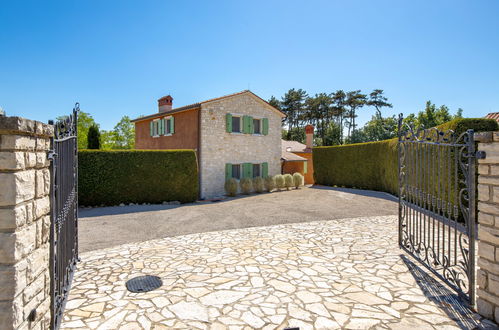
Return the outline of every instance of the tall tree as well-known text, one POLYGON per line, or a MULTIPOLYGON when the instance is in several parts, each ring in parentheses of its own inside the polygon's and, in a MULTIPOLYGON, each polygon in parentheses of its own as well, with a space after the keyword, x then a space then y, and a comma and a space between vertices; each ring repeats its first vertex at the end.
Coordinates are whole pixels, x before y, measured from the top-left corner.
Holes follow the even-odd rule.
POLYGON ((348 129, 348 136, 350 139, 352 132, 356 130, 357 124, 356 126, 355 120, 357 116, 357 111, 361 108, 366 105, 367 97, 364 93, 363 95, 359 89, 355 91, 351 91, 347 93, 345 102, 348 109, 347 113, 348 119, 347 125, 348 129))
POLYGON ((123 116, 119 122, 115 126, 113 131, 114 145, 114 149, 133 149, 135 144, 135 127, 128 116, 123 116))
POLYGON ((87 148, 90 149, 100 149, 100 134, 98 126, 94 124, 95 125, 90 126, 87 137, 87 148))
POLYGON ((379 118, 383 118, 382 117, 381 109, 384 107, 392 108, 392 104, 388 103, 388 99, 383 95, 383 90, 379 89, 374 89, 369 95, 369 97, 366 102, 366 105, 374 107, 379 118))
POLYGON ((344 143, 343 142, 344 130, 343 131, 346 110, 345 105, 346 107, 346 93, 342 90, 338 90, 331 95, 332 99, 332 110, 335 117, 340 130, 340 144, 344 143))
MULTIPOLYGON (((287 91, 280 102, 281 111, 283 111, 286 115, 285 123, 287 126, 288 134, 294 127, 298 127, 305 108, 305 101, 307 97, 307 93, 301 89, 295 90, 294 88, 287 91)), ((288 139, 290 138, 289 134, 288 139)))

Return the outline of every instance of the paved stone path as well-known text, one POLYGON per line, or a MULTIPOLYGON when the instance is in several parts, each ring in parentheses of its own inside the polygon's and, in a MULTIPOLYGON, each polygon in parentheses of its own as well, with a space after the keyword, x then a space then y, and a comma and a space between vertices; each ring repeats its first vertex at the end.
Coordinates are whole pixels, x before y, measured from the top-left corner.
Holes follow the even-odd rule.
POLYGON ((282 329, 286 327, 298 327, 302 329, 450 329, 495 328, 495 324, 485 320, 464 307, 448 289, 427 275, 397 248, 396 216, 381 216, 379 217, 346 219, 212 232, 174 237, 121 246, 82 254, 61 329, 166 329, 170 328, 207 329, 282 329), (146 293, 131 293, 126 290, 125 281, 144 274, 159 276, 163 282, 162 288, 146 293))

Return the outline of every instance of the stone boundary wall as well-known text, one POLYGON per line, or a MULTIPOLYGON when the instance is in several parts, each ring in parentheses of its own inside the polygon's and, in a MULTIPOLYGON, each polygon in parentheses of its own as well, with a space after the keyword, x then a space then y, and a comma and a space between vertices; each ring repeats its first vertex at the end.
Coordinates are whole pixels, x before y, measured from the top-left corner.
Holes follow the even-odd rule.
POLYGON ((499 132, 476 133, 475 138, 479 143, 478 150, 486 153, 485 159, 478 159, 478 220, 479 224, 478 235, 478 259, 477 282, 478 286, 477 295, 477 311, 483 316, 499 322, 499 132))
POLYGON ((53 126, 18 117, 10 117, 0 116, 0 329, 50 329, 50 281, 49 258, 50 218, 50 175, 48 153, 50 146, 50 138, 53 134, 53 126))

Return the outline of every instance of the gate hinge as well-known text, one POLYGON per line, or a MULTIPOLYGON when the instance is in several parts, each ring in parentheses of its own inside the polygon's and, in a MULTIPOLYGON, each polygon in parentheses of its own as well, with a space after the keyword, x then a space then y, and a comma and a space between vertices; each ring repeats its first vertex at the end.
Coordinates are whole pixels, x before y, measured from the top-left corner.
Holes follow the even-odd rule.
POLYGON ((486 157, 486 152, 484 151, 478 151, 475 153, 475 157, 478 159, 485 159, 486 157))
POLYGON ((57 154, 54 150, 50 150, 47 155, 47 158, 52 161, 53 160, 54 160, 57 155, 57 154))

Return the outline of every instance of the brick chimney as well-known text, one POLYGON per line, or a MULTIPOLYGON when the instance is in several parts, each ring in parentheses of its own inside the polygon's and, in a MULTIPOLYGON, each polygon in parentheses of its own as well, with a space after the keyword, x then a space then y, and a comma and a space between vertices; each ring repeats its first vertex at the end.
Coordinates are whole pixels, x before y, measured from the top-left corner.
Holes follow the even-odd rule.
POLYGON ((158 106, 159 112, 164 112, 172 110, 172 104, 173 98, 169 95, 163 97, 158 100, 158 106))
POLYGON ((311 150, 313 146, 313 140, 314 130, 314 126, 312 125, 307 125, 306 127, 305 125, 306 139, 306 148, 311 150))

